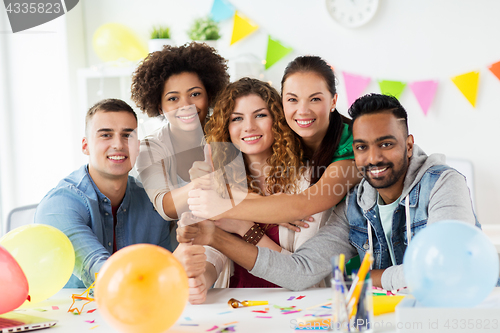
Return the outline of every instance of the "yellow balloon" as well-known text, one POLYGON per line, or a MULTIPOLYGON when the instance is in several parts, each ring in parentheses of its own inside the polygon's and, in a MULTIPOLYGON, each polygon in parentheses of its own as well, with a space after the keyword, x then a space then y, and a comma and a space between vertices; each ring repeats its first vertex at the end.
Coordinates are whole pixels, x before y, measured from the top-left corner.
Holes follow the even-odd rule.
POLYGON ((93 36, 93 48, 97 55, 105 62, 111 61, 115 61, 121 58, 124 58, 131 61, 136 61, 144 58, 148 55, 148 51, 132 30, 122 24, 114 23, 108 23, 99 27, 95 32, 93 36))
POLYGON ((182 313, 187 301, 189 292, 187 275, 182 266, 170 252, 159 246, 148 244, 135 244, 122 249, 111 256, 99 271, 94 290, 96 301, 101 315, 110 325, 122 332, 163 332, 173 325, 182 313))
MULTIPOLYGON (((40 302, 52 296, 62 289, 72 275, 75 261, 74 249, 71 242, 65 234, 55 227, 39 224, 29 224, 15 229, 3 236, 0 240, 0 244, 5 247, 16 260, 24 272, 28 282, 29 290, 29 295, 32 303, 40 302)), ((23 305, 30 304, 27 300, 23 305)))

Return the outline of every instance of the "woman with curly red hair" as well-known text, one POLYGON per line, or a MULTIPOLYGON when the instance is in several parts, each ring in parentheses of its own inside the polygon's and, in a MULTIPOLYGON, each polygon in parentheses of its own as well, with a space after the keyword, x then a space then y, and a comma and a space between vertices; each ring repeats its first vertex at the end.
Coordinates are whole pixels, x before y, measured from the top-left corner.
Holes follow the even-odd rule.
POLYGON ((195 161, 203 161, 203 128, 209 113, 209 107, 213 106, 216 97, 229 81, 226 60, 205 44, 193 42, 179 47, 165 46, 162 51, 150 53, 134 72, 132 80, 132 98, 138 107, 150 117, 165 117, 168 123, 141 141, 141 150, 136 166, 141 181, 155 208, 165 220, 174 220, 179 218, 181 213, 187 210, 188 191, 193 188, 193 183, 189 183, 189 170, 195 161))
MULTIPOLYGON (((257 79, 243 78, 229 85, 219 96, 212 115, 206 126, 206 141, 210 144, 212 151, 211 158, 215 172, 213 176, 221 186, 216 186, 216 191, 222 196, 226 197, 234 192, 248 189, 255 196, 264 196, 282 193, 298 193, 306 189, 309 184, 304 177, 305 168, 302 162, 299 140, 287 125, 281 103, 281 98, 278 92, 268 84, 257 79), (238 164, 237 154, 242 154, 244 163, 238 164)), ((281 252, 291 253, 301 244, 314 235, 326 221, 326 217, 321 223, 317 223, 298 234, 284 226, 275 224, 260 224, 249 221, 224 219, 219 221, 215 221, 216 225, 227 231, 238 235, 248 242, 259 246, 263 246, 281 252)), ((215 287, 247 287, 260 288, 277 286, 265 280, 255 277, 239 265, 234 264, 218 251, 207 246, 206 251, 207 259, 206 272, 198 278, 198 284, 191 286, 190 303, 202 303, 205 299, 207 287, 215 283, 215 287)), ((319 215, 315 218, 321 219, 319 215)))

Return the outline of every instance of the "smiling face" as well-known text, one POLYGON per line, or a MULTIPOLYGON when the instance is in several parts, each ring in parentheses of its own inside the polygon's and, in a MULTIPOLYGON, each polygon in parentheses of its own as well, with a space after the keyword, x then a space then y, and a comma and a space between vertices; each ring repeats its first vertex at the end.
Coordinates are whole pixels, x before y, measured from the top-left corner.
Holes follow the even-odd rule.
POLYGON ((313 72, 298 72, 289 76, 283 84, 283 105, 286 120, 291 129, 301 137, 306 146, 314 150, 319 146, 327 131, 330 113, 335 109, 337 95, 332 96, 323 77, 313 72))
POLYGON ((413 148, 413 135, 407 135, 405 124, 390 112, 380 112, 378 113, 362 115, 355 120, 353 126, 353 147, 356 166, 370 185, 377 189, 379 193, 386 203, 390 203, 397 199, 402 193, 404 180, 413 148))
POLYGON ((126 180, 129 172, 132 168, 139 153, 139 142, 137 136, 137 122, 135 118, 131 113, 123 111, 113 112, 97 111, 90 120, 88 124, 86 136, 82 141, 82 151, 89 156, 89 173, 97 184, 102 179, 117 179, 121 178, 126 180))
POLYGON ((272 131, 273 119, 264 100, 258 96, 253 94, 251 95, 243 96, 236 99, 234 111, 230 116, 229 125, 229 131, 231 142, 241 150, 248 158, 264 160, 272 154, 272 145, 274 142, 274 137, 272 131))
POLYGON ((204 126, 208 111, 208 96, 204 86, 197 74, 188 72, 171 75, 165 83, 160 108, 160 112, 162 112, 170 123, 173 131, 178 130, 190 132, 198 129, 204 126))

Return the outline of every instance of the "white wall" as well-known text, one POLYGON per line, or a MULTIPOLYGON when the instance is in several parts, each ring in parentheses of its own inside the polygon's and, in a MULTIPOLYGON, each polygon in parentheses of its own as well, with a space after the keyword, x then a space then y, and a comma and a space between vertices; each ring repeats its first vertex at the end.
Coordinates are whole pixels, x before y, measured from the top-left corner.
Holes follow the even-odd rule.
POLYGON ((39 202, 48 191, 63 177, 75 169, 79 146, 78 139, 83 135, 75 133, 74 110, 73 104, 76 94, 71 82, 76 73, 74 64, 78 63, 79 55, 72 53, 78 50, 78 45, 71 45, 77 40, 80 45, 83 38, 75 39, 72 34, 80 28, 72 29, 66 20, 69 14, 38 27, 14 34, 3 31, 10 31, 5 11, 1 10, 0 17, 1 28, 3 32, 0 47, 0 68, 2 76, 0 83, 0 120, 1 141, 0 146, 0 173, 2 208, 2 218, 4 222, 8 212, 15 207, 39 202))
MULTIPOLYGON (((341 71, 372 77, 372 82, 365 92, 379 92, 375 79, 388 79, 406 81, 433 79, 439 80, 438 92, 427 117, 423 115, 415 98, 407 87, 400 99, 409 113, 411 130, 417 142, 427 153, 442 152, 449 156, 471 159, 475 167, 477 213, 482 224, 499 223, 495 207, 500 201, 500 175, 497 170, 500 160, 495 144, 497 128, 500 123, 500 82, 487 70, 487 66, 500 60, 500 20, 496 17, 500 11, 500 2, 493 0, 474 1, 464 0, 381 0, 378 12, 373 20, 363 27, 349 30, 337 24, 327 13, 324 0, 252 0, 229 0, 237 9, 261 26, 256 33, 230 47, 232 20, 221 23, 223 35, 218 47, 222 56, 234 60, 243 55, 253 54, 258 59, 264 59, 268 33, 295 50, 265 73, 265 78, 278 88, 284 66, 297 55, 313 54, 322 56, 334 66, 338 74, 339 110, 345 114, 347 103, 341 71), (449 78, 473 70, 480 70, 481 74, 477 107, 473 109, 449 78)), ((37 201, 64 176, 82 163, 83 158, 78 148, 83 126, 79 122, 83 114, 76 101, 76 68, 102 64, 92 49, 92 34, 103 23, 116 22, 130 26, 146 43, 149 27, 160 22, 170 25, 177 45, 188 41, 185 32, 193 19, 209 13, 212 4, 211 0, 84 0, 66 16, 37 28, 42 31, 57 31, 51 34, 25 34, 7 35, 8 50, 1 50, 1 55, 17 59, 17 63, 10 70, 11 105, 7 108, 13 124, 11 130, 16 142, 12 142, 14 171, 5 169, 2 162, 0 171, 12 171, 13 176, 2 174, 2 194, 5 212, 12 205, 28 204, 37 201), (58 66, 66 69, 54 75, 50 70, 58 66), (64 58, 64 52, 71 54, 70 60, 64 58), (65 32, 76 37, 67 39, 65 32)), ((95 100, 99 96, 89 96, 89 100, 95 100)), ((100 96, 106 97, 111 88, 100 96)))

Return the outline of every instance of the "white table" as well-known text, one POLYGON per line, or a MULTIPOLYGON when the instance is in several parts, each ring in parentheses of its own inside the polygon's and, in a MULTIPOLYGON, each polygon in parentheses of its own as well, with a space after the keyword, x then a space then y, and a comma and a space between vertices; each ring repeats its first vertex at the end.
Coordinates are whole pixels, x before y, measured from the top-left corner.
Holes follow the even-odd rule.
MULTIPOLYGON (((296 308, 304 310, 309 307, 326 302, 331 298, 331 288, 318 288, 295 292, 280 288, 262 289, 248 289, 213 289, 209 291, 206 303, 202 305, 193 305, 187 304, 182 315, 168 332, 204 332, 215 326, 220 327, 210 332, 217 332, 222 328, 233 322, 235 332, 294 332, 293 321, 303 317, 307 312, 312 314, 313 310, 298 313, 282 314, 281 310, 274 307, 276 305, 283 307, 297 306, 296 308), (231 298, 235 298, 241 301, 246 300, 267 300, 270 305, 232 309, 226 302, 231 298), (264 309, 269 308, 269 313, 257 313, 251 311, 264 309), (306 296, 301 299, 287 300, 292 296, 306 296), (258 318, 258 316, 265 317, 273 318, 258 318), (185 326, 195 324, 199 326, 185 326)), ((74 315, 67 312, 72 302, 71 294, 82 293, 84 289, 63 289, 59 293, 45 301, 31 305, 22 312, 34 315, 59 320, 58 324, 46 332, 89 332, 93 333, 104 332, 117 332, 103 320, 98 310, 87 314, 88 310, 96 309, 95 301, 86 305, 82 315, 74 315), (51 306, 57 306, 60 310, 53 310, 51 306), (40 309, 47 310, 41 313, 40 309), (94 321, 92 324, 86 321, 94 321)), ((394 313, 375 317, 375 322, 380 323, 394 322, 395 318, 394 313)), ((375 332, 395 332, 390 329, 383 329, 381 324, 375 332)))

